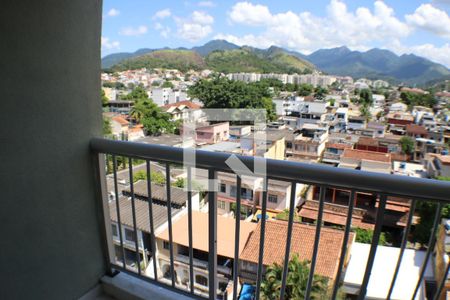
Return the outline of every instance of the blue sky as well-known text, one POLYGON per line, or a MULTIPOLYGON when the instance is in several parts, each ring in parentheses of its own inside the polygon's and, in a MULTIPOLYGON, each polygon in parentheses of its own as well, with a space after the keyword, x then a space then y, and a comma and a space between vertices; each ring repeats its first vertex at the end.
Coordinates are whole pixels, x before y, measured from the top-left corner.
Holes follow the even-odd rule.
POLYGON ((140 48, 189 47, 203 44, 212 39, 221 38, 239 45, 249 45, 264 48, 275 45, 307 54, 321 48, 330 48, 345 45, 354 50, 364 51, 374 47, 388 49, 398 54, 411 53, 422 56, 450 67, 450 0, 419 1, 415 0, 387 0, 383 1, 353 0, 332 0, 234 1, 202 0, 196 1, 104 0, 102 39, 102 56, 112 53, 134 51, 140 48))

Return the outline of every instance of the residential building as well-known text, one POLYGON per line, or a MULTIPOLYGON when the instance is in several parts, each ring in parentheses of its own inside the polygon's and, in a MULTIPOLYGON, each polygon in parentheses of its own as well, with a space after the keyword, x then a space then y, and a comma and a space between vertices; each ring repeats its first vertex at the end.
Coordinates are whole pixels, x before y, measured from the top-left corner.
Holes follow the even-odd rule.
POLYGON ((201 106, 197 104, 187 100, 181 101, 165 105, 162 108, 165 112, 171 115, 171 119, 175 121, 180 120, 185 120, 190 117, 199 122, 202 122, 202 115, 201 106))
POLYGON ((388 128, 391 133, 403 135, 406 131, 406 125, 414 123, 414 118, 410 113, 404 112, 391 112, 386 115, 385 119, 386 119, 388 124, 388 128))
POLYGON ((320 127, 315 124, 304 124, 303 128, 300 134, 294 138, 293 142, 292 155, 291 160, 298 160, 316 162, 319 160, 322 154, 325 149, 325 144, 328 138, 328 132, 327 128, 320 127))
MULTIPOLYGON (((236 222, 234 218, 223 217, 219 215, 217 218, 217 278, 219 294, 227 294, 226 291, 232 290, 232 285, 233 265, 235 245, 235 226, 236 222)), ((208 275, 209 266, 208 261, 208 214, 196 211, 192 211, 192 229, 193 235, 192 240, 194 271, 194 283, 195 291, 203 295, 207 295, 209 290, 208 275)), ((176 285, 185 289, 189 286, 189 250, 188 227, 188 214, 185 213, 181 216, 173 220, 172 227, 172 250, 174 255, 175 271, 174 273, 176 285)), ((158 254, 157 256, 159 269, 160 279, 170 280, 171 276, 170 268, 169 239, 169 231, 166 227, 162 232, 158 233, 156 237, 156 241, 158 254)), ((240 254, 243 250, 248 238, 255 229, 256 223, 241 221, 239 235, 239 252, 240 254)))
POLYGON ((200 125, 195 128, 195 139, 196 143, 201 144, 213 144, 221 141, 225 141, 229 139, 229 122, 221 122, 223 123, 218 123, 206 125, 200 125))

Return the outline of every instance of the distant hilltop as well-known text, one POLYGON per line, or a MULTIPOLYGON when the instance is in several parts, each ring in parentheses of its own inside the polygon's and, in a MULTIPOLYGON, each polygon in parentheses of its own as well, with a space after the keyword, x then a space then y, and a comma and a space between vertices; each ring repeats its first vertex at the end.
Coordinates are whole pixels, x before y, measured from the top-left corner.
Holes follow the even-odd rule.
POLYGON ((425 58, 411 54, 397 55, 391 51, 374 48, 365 52, 353 51, 345 47, 318 50, 309 55, 306 55, 274 46, 264 49, 260 49, 247 46, 239 46, 224 40, 212 40, 204 45, 189 49, 185 48, 171 49, 167 48, 159 49, 140 49, 133 53, 116 53, 105 56, 102 60, 102 68, 118 71, 141 68, 164 68, 179 69, 180 71, 208 69, 223 73, 244 72, 267 73, 310 73, 316 69, 326 73, 343 76, 351 76, 355 78, 384 79, 393 83, 422 84, 432 81, 438 81, 450 78, 450 70, 444 66, 433 62, 425 58))

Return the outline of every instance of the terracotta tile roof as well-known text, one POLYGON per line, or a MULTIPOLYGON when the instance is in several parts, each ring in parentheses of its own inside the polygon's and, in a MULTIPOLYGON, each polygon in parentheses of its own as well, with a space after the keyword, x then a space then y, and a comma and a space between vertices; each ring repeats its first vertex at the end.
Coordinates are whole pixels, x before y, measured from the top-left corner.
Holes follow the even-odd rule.
POLYGON ((359 138, 358 143, 358 144, 362 145, 371 146, 378 146, 379 144, 378 140, 375 139, 370 137, 363 137, 363 136, 359 138))
MULTIPOLYGON (((150 228, 149 209, 148 202, 143 200, 135 199, 136 224, 138 229, 146 232, 150 232, 150 228)), ((131 202, 128 197, 122 196, 119 199, 119 203, 121 222, 123 224, 130 227, 133 227, 132 207, 131 202)), ((168 217, 167 207, 162 205, 153 204, 153 218, 154 226, 155 230, 167 221, 168 217)), ((115 201, 109 202, 109 207, 110 217, 113 222, 118 222, 117 216, 116 205, 115 201)), ((176 215, 181 210, 176 208, 172 208, 172 216, 176 215)))
POLYGON ((382 162, 391 162, 391 157, 390 153, 385 153, 370 151, 351 149, 345 149, 342 155, 342 158, 349 158, 359 160, 368 160, 382 162))
MULTIPOLYGON (((235 236, 234 238, 235 228, 235 219, 218 215, 217 218, 217 254, 225 257, 234 258, 235 236)), ((208 232, 209 228, 208 223, 208 213, 204 213, 196 211, 192 211, 193 244, 193 248, 196 249, 207 252, 209 251, 208 244, 208 232)), ((173 221, 172 228, 173 238, 173 242, 187 247, 189 246, 188 235, 188 215, 185 214, 178 219, 173 221)), ((239 253, 243 250, 250 233, 255 230, 256 223, 241 221, 240 226, 240 234, 239 253)), ((168 229, 166 229, 156 236, 159 238, 167 241, 169 240, 168 229)))
POLYGON ((123 126, 125 126, 129 124, 129 122, 127 120, 120 116, 116 116, 111 119, 117 122, 123 126))
MULTIPOLYGON (((330 278, 334 279, 337 270, 344 233, 344 231, 323 227, 321 231, 316 268, 316 273, 330 278)), ((267 266, 276 263, 283 263, 287 234, 287 221, 279 221, 267 220, 266 225, 263 264, 267 266)), ((297 223, 293 223, 292 239, 290 256, 297 253, 301 260, 311 260, 316 231, 315 226, 297 223)), ((258 263, 260 231, 262 226, 259 222, 257 227, 251 235, 240 256, 240 259, 256 263, 258 263)), ((350 245, 353 241, 354 233, 350 233, 350 245)))
POLYGON ((427 135, 428 133, 428 132, 425 127, 420 125, 414 124, 407 124, 406 127, 406 132, 409 133, 416 135, 427 135))
POLYGON ((348 148, 352 148, 352 146, 348 144, 334 143, 327 142, 326 144, 326 148, 344 149, 348 148))
POLYGON ((168 108, 182 106, 182 105, 186 106, 191 109, 200 109, 202 106, 198 104, 194 103, 193 102, 188 100, 183 100, 185 101, 181 101, 174 103, 168 104, 161 107, 168 109, 168 108))

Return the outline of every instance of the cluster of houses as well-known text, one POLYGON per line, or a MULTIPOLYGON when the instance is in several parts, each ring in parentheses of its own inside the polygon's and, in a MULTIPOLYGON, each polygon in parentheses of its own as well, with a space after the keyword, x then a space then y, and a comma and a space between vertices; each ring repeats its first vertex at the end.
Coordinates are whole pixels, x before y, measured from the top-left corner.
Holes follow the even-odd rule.
MULTIPOLYGON (((360 105, 350 100, 352 94, 341 90, 331 92, 320 100, 311 96, 283 95, 274 99, 278 121, 266 123, 264 143, 256 140, 255 128, 251 125, 235 125, 229 122, 208 122, 199 103, 188 99, 184 95, 179 99, 157 102, 174 120, 196 119, 192 142, 188 145, 182 135, 145 136, 140 125, 129 125, 126 111, 112 111, 113 133, 118 136, 126 134, 128 140, 179 147, 195 147, 202 150, 257 156, 272 159, 328 164, 337 167, 404 176, 434 178, 439 176, 450 177, 450 157, 447 152, 450 141, 450 128, 447 112, 418 106, 409 107, 397 100, 400 90, 389 96, 374 94, 369 108, 372 118, 361 114, 360 105), (413 147, 406 153, 402 144, 406 136, 412 141, 413 147)), ((217 197, 218 226, 218 292, 225 299, 232 296, 233 276, 237 271, 239 288, 245 284, 255 285, 257 269, 263 182, 261 178, 243 177, 241 189, 241 210, 239 254, 239 268, 233 269, 235 241, 234 235, 237 186, 236 177, 231 174, 219 173, 217 197)), ((327 188, 323 216, 324 227, 321 233, 316 273, 327 278, 330 287, 337 279, 342 285, 342 290, 350 297, 357 294, 362 281, 363 264, 367 261, 370 245, 357 243, 353 232, 351 234, 345 259, 345 278, 336 278, 349 202, 353 201, 352 227, 367 230, 374 230, 379 196, 358 190, 354 199, 350 199, 350 191, 340 188, 327 188)), ((268 180, 264 259, 264 268, 282 262, 287 233, 286 210, 295 209, 296 221, 293 229, 291 255, 297 254, 302 260, 311 260, 319 204, 319 187, 297 183, 294 207, 289 207, 291 186, 288 182, 268 180)), ((170 267, 167 199, 164 185, 152 184, 153 214, 153 233, 151 231, 146 180, 134 183, 140 264, 147 275, 171 282, 172 275, 170 267)), ((171 202, 175 280, 178 287, 188 289, 190 285, 187 201, 187 193, 181 188, 171 187, 171 202)), ((110 209, 117 260, 124 261, 131 268, 136 268, 136 255, 129 187, 124 187, 117 196, 111 190, 110 209), (125 250, 120 250, 119 227, 116 210, 117 200, 121 209, 121 228, 125 250)), ((193 239, 194 285, 196 293, 208 295, 208 212, 207 197, 202 193, 193 193, 193 239)), ((422 251, 407 249, 391 299, 411 299, 413 289, 405 287, 419 277, 421 263, 425 259, 422 251)), ((410 212, 410 199, 389 196, 382 229, 397 237, 403 232, 410 212)), ((394 273, 395 261, 381 260, 378 253, 372 275, 377 285, 369 285, 368 298, 383 299, 388 291, 391 277, 385 275, 394 273)), ((437 251, 425 274, 426 282, 435 282, 442 273, 450 248, 450 238, 447 234, 447 224, 444 220, 439 235, 437 251)), ((386 88, 387 82, 362 80, 347 82, 353 86, 386 88)), ((378 252, 390 258, 397 257, 401 248, 380 246, 378 252)), ((172 179, 186 178, 186 171, 179 169, 170 174, 172 179)), ((427 286, 422 284, 418 299, 423 299, 427 286)), ((448 93, 440 96, 441 104, 449 102, 448 93)), ((198 179, 207 176, 199 170, 198 179)), ((152 90, 152 98, 160 92, 152 90)), ((414 216, 413 225, 420 221, 414 216)), ((408 92, 418 92, 416 88, 408 92)))

